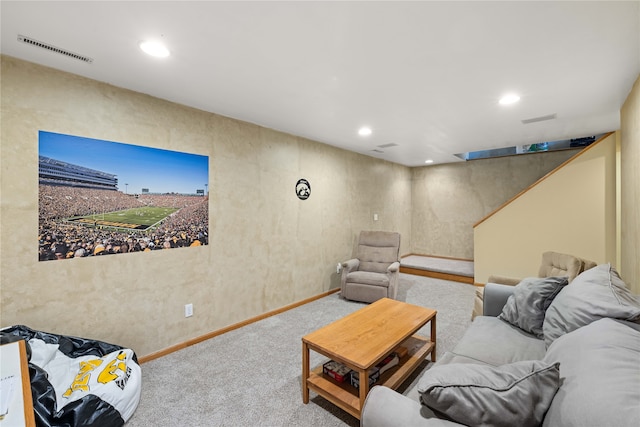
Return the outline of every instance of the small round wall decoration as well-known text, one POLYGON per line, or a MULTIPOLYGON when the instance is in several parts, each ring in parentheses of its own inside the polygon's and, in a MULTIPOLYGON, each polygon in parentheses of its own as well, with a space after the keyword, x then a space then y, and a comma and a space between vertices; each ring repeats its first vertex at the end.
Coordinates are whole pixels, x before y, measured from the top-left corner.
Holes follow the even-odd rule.
POLYGON ((305 179, 300 179, 297 181, 296 188, 296 193, 299 199, 301 200, 305 200, 309 198, 310 197, 311 187, 309 182, 305 179))

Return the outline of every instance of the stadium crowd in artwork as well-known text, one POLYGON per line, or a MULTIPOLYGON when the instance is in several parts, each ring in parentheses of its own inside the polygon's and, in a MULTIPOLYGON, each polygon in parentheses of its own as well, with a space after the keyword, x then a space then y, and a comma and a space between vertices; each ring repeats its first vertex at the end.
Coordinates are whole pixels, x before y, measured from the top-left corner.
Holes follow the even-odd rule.
POLYGON ((208 195, 156 194, 125 194, 112 185, 107 188, 102 185, 94 185, 85 177, 80 181, 77 174, 64 180, 48 175, 41 166, 39 189, 39 261, 79 258, 134 252, 143 252, 204 245, 208 245, 208 195))
POLYGON ((162 195, 127 195, 121 192, 92 189, 45 185, 40 185, 39 260, 63 259, 175 248, 208 244, 208 196, 162 195), (145 207, 165 207, 172 208, 173 213, 150 231, 136 229, 139 225, 129 221, 117 223, 103 219, 106 215, 130 212, 134 215, 145 216, 145 207), (72 218, 95 218, 88 221, 73 221, 72 218), (130 224, 128 230, 125 224, 130 224))

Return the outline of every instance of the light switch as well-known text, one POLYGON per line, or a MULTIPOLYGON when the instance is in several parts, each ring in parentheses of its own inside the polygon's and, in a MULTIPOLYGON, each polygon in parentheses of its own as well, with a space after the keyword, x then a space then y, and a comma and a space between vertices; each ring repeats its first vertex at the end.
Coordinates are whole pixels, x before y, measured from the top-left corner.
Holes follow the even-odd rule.
POLYGON ((374 221, 378 221, 378 214, 376 213, 374 213, 373 218, 374 221))

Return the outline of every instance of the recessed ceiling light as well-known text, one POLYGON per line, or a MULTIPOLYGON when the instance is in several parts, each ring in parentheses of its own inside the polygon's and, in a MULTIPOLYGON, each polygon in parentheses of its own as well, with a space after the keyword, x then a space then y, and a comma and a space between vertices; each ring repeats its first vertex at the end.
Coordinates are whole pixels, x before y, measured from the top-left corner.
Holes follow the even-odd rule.
POLYGON ((362 127, 358 130, 358 134, 361 136, 368 136, 372 134, 372 132, 371 128, 367 127, 362 127))
POLYGON ((516 94, 507 94, 502 97, 498 102, 502 105, 507 105, 512 104, 519 101, 520 97, 516 94))
POLYGON ((147 54, 152 56, 161 58, 168 57, 170 54, 169 50, 165 47, 162 43, 154 41, 143 41, 139 43, 139 47, 147 54))
POLYGON ((426 161, 425 159, 425 164, 432 164, 434 161, 431 159, 427 159, 426 161))

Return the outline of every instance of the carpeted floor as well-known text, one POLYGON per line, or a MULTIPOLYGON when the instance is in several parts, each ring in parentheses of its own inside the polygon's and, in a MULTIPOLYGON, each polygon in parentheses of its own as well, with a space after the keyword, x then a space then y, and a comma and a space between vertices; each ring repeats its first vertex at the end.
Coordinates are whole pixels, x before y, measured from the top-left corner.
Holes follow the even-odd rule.
MULTIPOLYGON (((366 305, 343 300, 336 293, 316 301, 249 325, 142 365, 142 395, 140 404, 133 417, 126 425, 130 427, 195 426, 344 426, 359 426, 359 421, 312 392, 309 404, 302 404, 301 381, 301 337, 366 305)), ((471 285, 412 275, 401 274, 398 295, 398 300, 437 309, 437 357, 453 348, 469 325, 475 288, 471 285)), ((413 399, 418 400, 416 388, 417 381, 429 364, 425 362, 399 391, 413 399)), ((311 351, 311 365, 316 367, 328 359, 311 351)), ((418 333, 430 336, 429 324, 418 333)))

